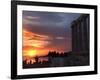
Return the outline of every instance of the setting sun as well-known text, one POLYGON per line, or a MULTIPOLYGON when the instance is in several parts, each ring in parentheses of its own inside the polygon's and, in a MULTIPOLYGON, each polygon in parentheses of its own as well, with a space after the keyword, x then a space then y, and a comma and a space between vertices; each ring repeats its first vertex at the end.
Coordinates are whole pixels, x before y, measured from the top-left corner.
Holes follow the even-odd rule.
POLYGON ((36 56, 36 50, 29 50, 28 53, 29 56, 31 57, 36 56))

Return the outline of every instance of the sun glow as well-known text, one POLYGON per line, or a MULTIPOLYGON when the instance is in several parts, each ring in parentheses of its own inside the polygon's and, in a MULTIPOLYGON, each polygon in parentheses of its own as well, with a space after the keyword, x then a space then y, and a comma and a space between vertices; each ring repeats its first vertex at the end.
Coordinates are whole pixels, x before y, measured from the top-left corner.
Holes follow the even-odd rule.
POLYGON ((30 31, 25 28, 24 30, 23 28, 23 56, 26 57, 26 56, 32 58, 30 57, 41 56, 47 55, 48 51, 49 50, 44 48, 47 48, 45 47, 52 43, 49 41, 52 40, 52 37, 49 37, 49 36, 36 33, 34 33, 30 31))
POLYGON ((36 50, 29 50, 28 53, 29 56, 32 57, 36 56, 36 50))

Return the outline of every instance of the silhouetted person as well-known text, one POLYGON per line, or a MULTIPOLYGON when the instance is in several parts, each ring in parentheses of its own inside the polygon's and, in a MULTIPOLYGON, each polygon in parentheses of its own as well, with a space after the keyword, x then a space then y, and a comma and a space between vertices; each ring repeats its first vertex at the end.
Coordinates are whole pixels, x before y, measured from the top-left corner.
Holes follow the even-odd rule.
POLYGON ((38 63, 38 56, 36 56, 35 59, 36 63, 38 63))

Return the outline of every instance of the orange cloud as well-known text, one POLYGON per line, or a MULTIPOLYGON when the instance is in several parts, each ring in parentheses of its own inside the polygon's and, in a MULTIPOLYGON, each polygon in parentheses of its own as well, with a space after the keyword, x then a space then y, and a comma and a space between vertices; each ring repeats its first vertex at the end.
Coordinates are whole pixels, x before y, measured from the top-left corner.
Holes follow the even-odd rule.
POLYGON ((28 46, 26 45, 37 47, 41 47, 41 48, 46 46, 46 45, 50 44, 50 41, 47 41, 51 39, 49 36, 41 35, 34 33, 31 32, 26 30, 23 30, 23 46, 28 46))
POLYGON ((39 34, 33 33, 25 29, 23 29, 23 57, 24 55, 26 59, 26 55, 28 57, 32 57, 38 55, 39 56, 46 55, 48 53, 48 49, 44 49, 46 50, 42 49, 43 48, 50 44, 50 40, 53 38, 50 37, 45 35, 41 35, 39 34))

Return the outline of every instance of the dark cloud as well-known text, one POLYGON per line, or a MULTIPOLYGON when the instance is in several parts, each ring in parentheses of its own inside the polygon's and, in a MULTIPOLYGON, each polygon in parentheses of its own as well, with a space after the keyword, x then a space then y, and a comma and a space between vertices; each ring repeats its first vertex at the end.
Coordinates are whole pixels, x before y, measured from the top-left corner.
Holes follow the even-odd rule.
MULTIPOLYGON (((30 21, 33 21, 33 24, 35 21, 38 21, 40 23, 40 25, 46 26, 49 27, 48 25, 51 25, 51 28, 52 26, 55 26, 55 27, 69 27, 70 23, 81 15, 77 13, 62 13, 60 12, 58 13, 58 12, 36 12, 36 11, 23 11, 23 18, 25 18, 26 16, 39 17, 39 19, 32 19, 30 21)), ((29 19, 28 20, 29 20, 29 19)))
POLYGON ((45 12, 39 12, 27 11, 23 11, 23 17, 28 16, 35 16, 40 17, 40 21, 43 22, 44 22, 44 21, 48 23, 49 22, 61 22, 62 20, 62 18, 58 15, 56 14, 58 13, 45 12))
POLYGON ((54 37, 58 36, 59 38, 59 36, 64 37, 71 35, 69 33, 71 32, 68 30, 71 30, 66 28, 66 27, 61 28, 63 27, 58 27, 52 26, 52 28, 49 24, 48 27, 44 26, 37 26, 31 25, 27 25, 25 28, 30 31, 33 32, 38 33, 44 35, 53 36, 51 37, 55 36, 54 37))

